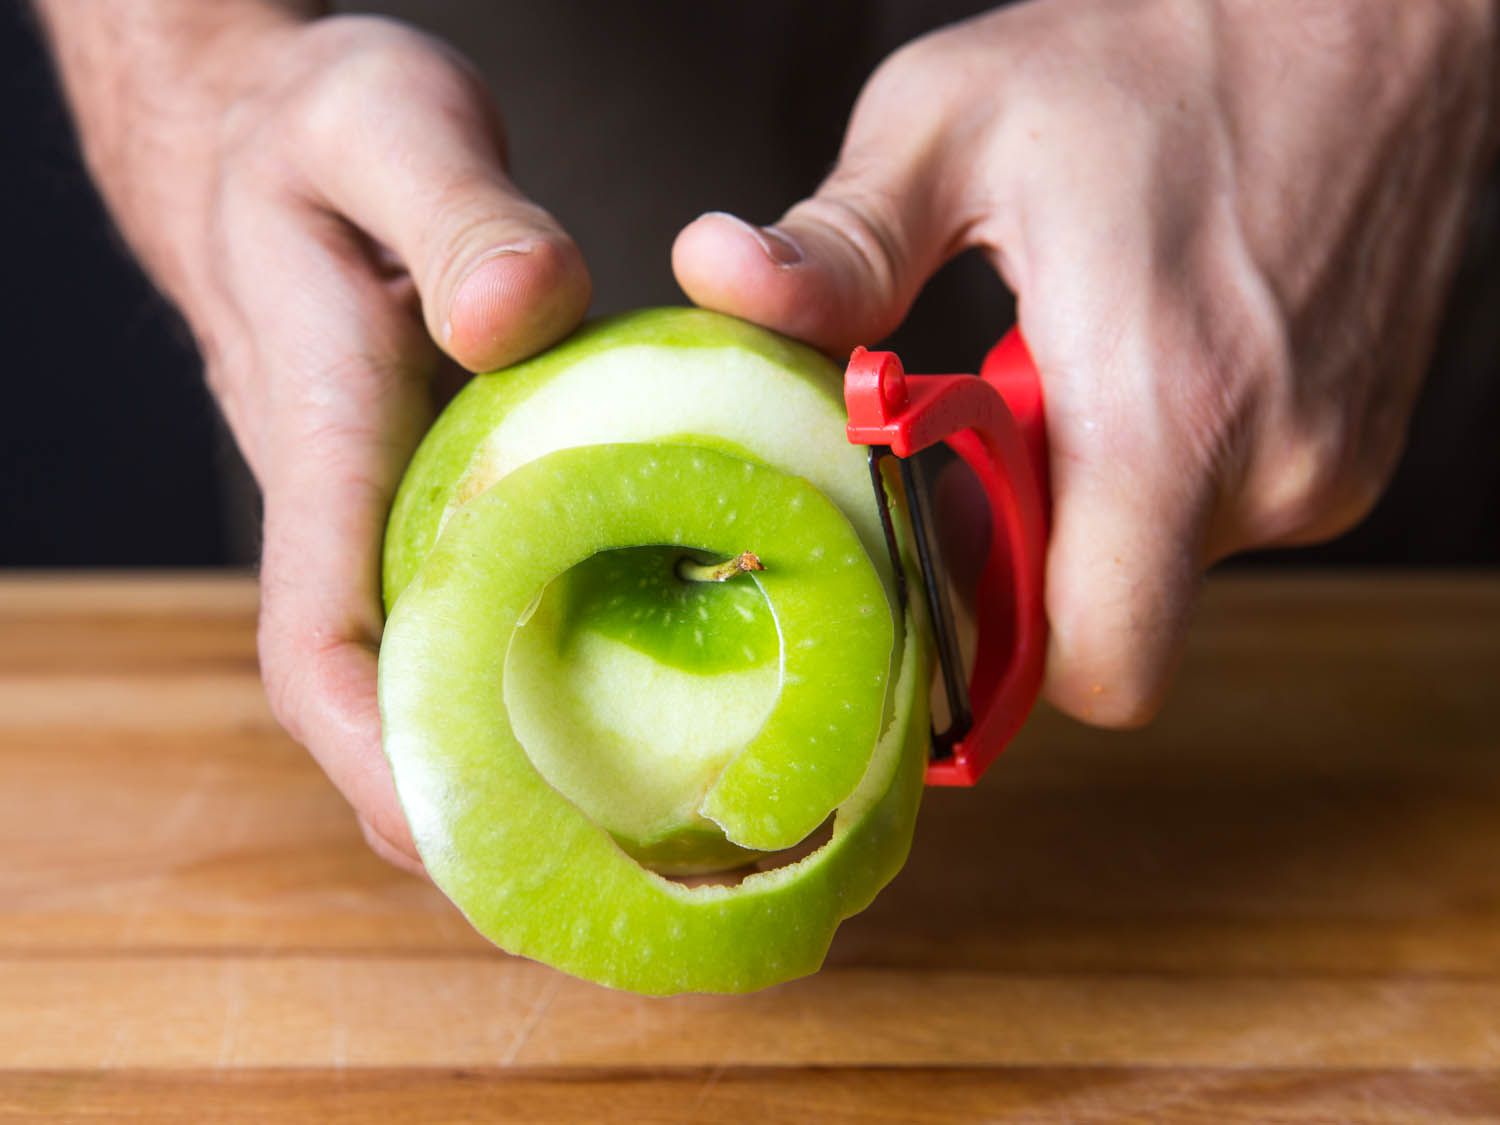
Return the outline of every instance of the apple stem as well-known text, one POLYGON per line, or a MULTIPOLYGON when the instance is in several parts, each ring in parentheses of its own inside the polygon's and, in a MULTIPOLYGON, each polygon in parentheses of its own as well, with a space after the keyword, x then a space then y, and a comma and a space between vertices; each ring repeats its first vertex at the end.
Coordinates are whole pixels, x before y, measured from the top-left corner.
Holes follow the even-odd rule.
POLYGON ((699 563, 687 557, 680 560, 676 569, 677 576, 685 581, 700 582, 723 582, 748 572, 763 571, 765 567, 757 555, 748 550, 733 558, 716 564, 710 563, 699 563))

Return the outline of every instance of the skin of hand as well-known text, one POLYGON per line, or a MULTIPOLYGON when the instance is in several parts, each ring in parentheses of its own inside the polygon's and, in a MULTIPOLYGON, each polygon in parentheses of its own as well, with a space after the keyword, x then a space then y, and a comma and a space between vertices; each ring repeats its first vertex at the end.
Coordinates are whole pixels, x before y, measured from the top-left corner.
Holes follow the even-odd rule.
POLYGON ((1136 726, 1158 710, 1179 654, 1203 570, 1239 549, 1323 540, 1355 524, 1376 500, 1396 462, 1462 240, 1467 210, 1493 145, 1495 13, 1480 0, 1032 0, 938 31, 899 50, 875 72, 857 103, 837 167, 816 192, 766 229, 718 212, 701 216, 677 237, 673 268, 691 299, 842 352, 890 333, 930 275, 957 251, 980 246, 1017 297, 1020 324, 1044 378, 1055 520, 1046 573, 1051 640, 1045 693, 1060 709, 1102 726, 1136 726))
POLYGON ((590 282, 577 247, 547 213, 521 195, 506 174, 502 126, 481 82, 451 50, 398 24, 368 18, 319 18, 311 5, 257 0, 133 0, 129 3, 41 0, 38 8, 75 115, 86 159, 125 238, 188 322, 204 357, 208 380, 263 492, 265 509, 259 641, 263 677, 276 718, 310 750, 353 806, 376 853, 410 870, 420 868, 380 745, 375 658, 383 622, 378 583, 383 522, 400 475, 433 414, 432 379, 445 368, 492 369, 539 350, 572 329, 588 307, 590 282))

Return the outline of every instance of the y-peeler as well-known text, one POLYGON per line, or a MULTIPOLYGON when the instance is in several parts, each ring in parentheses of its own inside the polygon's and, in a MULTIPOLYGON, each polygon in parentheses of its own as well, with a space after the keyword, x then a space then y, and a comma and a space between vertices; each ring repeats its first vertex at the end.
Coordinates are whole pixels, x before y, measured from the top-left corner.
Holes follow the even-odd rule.
POLYGON ((946 727, 934 730, 925 782, 935 786, 973 786, 1019 729, 1036 699, 1042 681, 1047 634, 1043 597, 1043 575, 1050 516, 1043 402, 1039 376, 1020 331, 1012 329, 989 352, 978 375, 908 375, 896 354, 855 348, 846 369, 844 387, 849 442, 869 446, 870 473, 903 602, 909 596, 882 465, 895 458, 911 518, 910 529, 936 643, 948 714, 946 727), (983 490, 989 509, 989 541, 974 600, 977 649, 972 671, 965 675, 929 486, 920 453, 943 444, 967 465, 983 490))

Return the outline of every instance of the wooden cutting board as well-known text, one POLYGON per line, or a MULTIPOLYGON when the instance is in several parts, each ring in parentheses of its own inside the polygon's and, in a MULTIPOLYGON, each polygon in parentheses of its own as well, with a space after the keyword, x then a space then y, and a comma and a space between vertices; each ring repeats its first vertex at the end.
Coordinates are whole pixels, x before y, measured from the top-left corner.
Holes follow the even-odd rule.
POLYGON ((495 1120, 927 1122, 975 1120, 1341 1122, 1500 1120, 1500 577, 1276 577, 1211 581, 1178 688, 1164 717, 1144 733, 1101 734, 1042 710, 977 792, 930 791, 910 866, 869 912, 846 925, 822 974, 751 997, 648 1000, 609 992, 493 951, 432 888, 368 856, 349 813, 303 753, 273 726, 261 698, 253 649, 254 586, 243 577, 6 578, 0 586, 0 1120, 389 1122, 495 1120))

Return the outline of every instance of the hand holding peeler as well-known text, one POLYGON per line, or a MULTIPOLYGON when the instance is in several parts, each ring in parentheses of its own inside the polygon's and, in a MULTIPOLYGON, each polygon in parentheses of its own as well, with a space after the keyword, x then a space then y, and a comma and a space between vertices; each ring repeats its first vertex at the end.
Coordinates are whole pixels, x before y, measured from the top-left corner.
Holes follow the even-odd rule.
POLYGON ((910 528, 936 644, 949 718, 944 730, 934 729, 925 782, 935 786, 973 786, 1020 728, 1040 692, 1048 637, 1042 587, 1050 514, 1045 425, 1040 377, 1023 337, 1013 328, 989 352, 978 375, 908 375, 896 353, 855 348, 847 366, 844 383, 848 441, 868 446, 870 472, 903 604, 909 595, 883 469, 886 459, 896 459, 910 515, 910 528), (989 509, 989 541, 975 596, 977 651, 972 671, 965 675, 925 467, 917 455, 942 444, 967 465, 983 490, 989 509))

